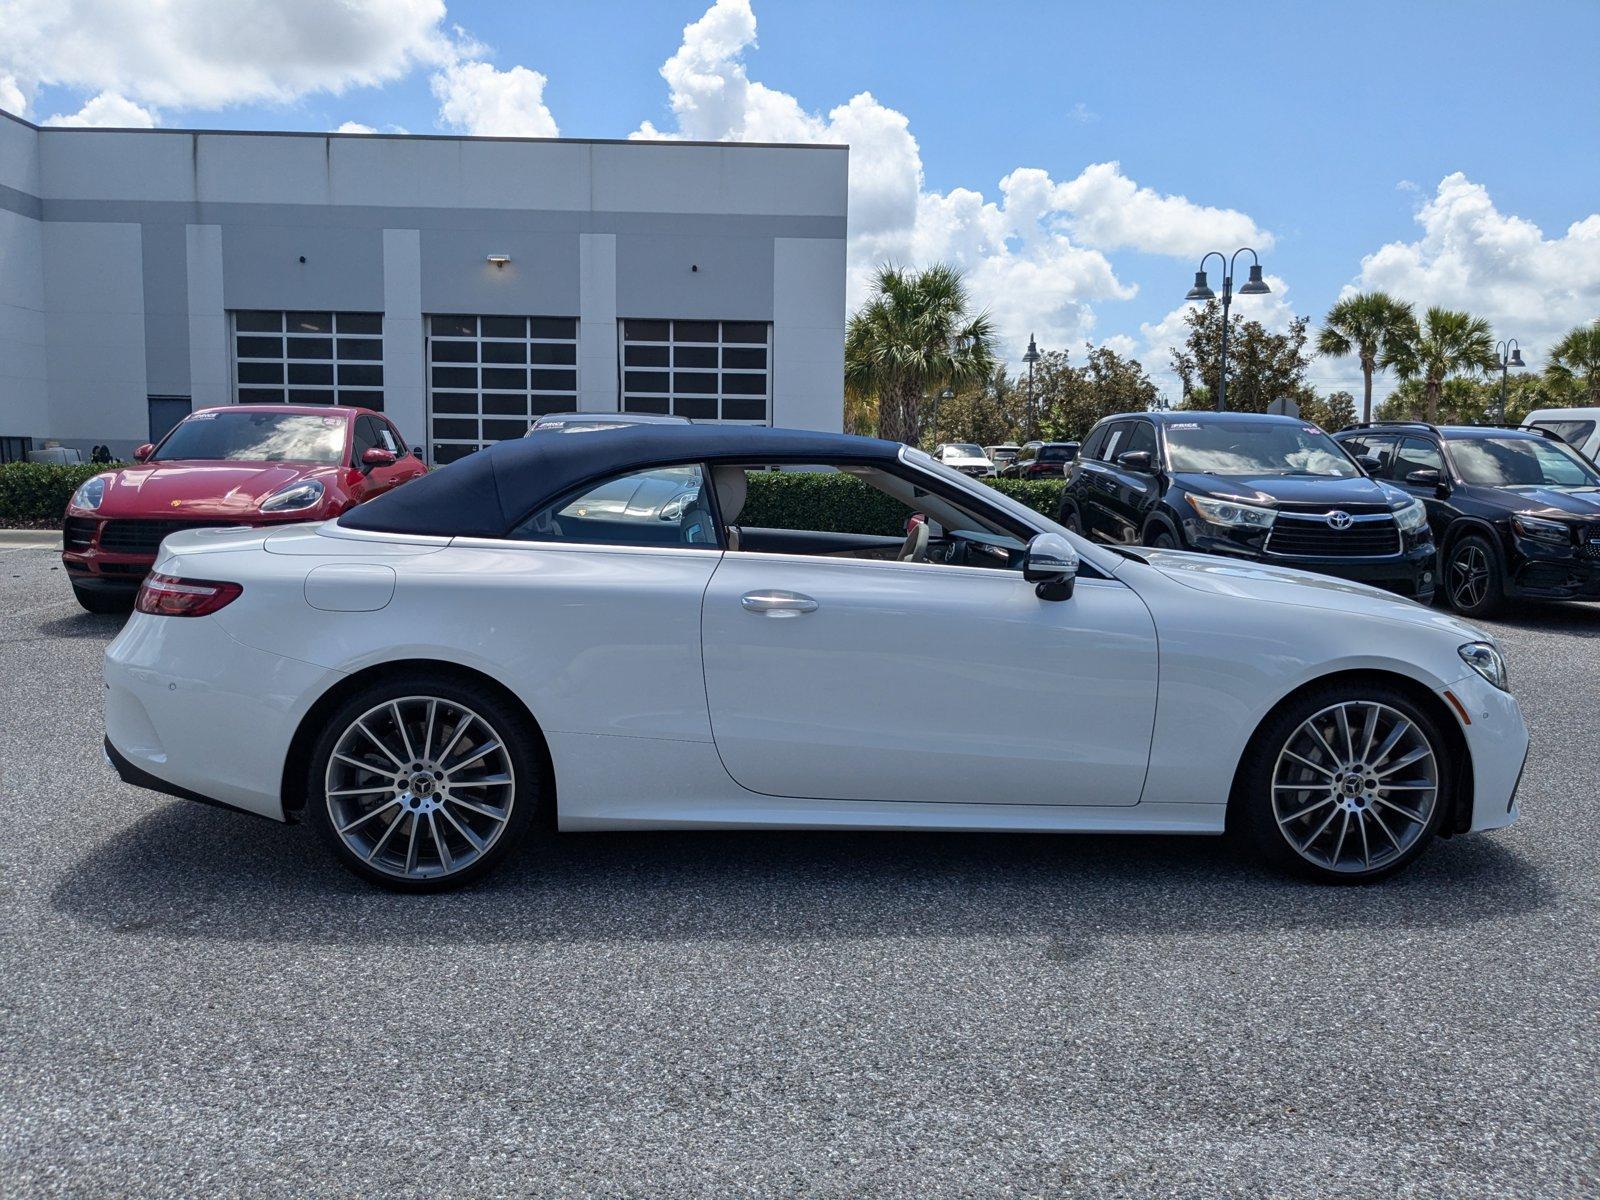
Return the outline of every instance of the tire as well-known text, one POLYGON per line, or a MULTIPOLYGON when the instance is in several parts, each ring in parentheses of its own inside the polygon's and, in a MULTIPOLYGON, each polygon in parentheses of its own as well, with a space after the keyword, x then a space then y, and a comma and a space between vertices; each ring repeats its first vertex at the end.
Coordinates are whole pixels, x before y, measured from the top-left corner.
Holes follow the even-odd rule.
POLYGON ((1177 535, 1163 522, 1153 522, 1145 531, 1144 544, 1152 548, 1158 549, 1181 550, 1183 547, 1177 535))
POLYGON ((1306 692, 1282 706, 1264 722, 1246 753, 1233 803, 1239 827, 1270 865, 1322 882, 1359 883, 1378 880, 1403 868, 1420 854, 1437 831, 1453 794, 1454 777, 1450 752, 1436 721, 1403 691, 1376 681, 1336 684, 1306 692))
POLYGON ((361 878, 392 891, 433 892, 458 887, 483 877, 511 854, 530 828, 547 789, 539 743, 525 716, 483 685, 415 672, 374 684, 344 701, 328 718, 313 748, 306 784, 307 818, 342 864, 361 878))
POLYGON ((1452 543, 1444 558, 1441 583, 1449 606, 1465 616, 1472 618, 1489 617, 1504 604, 1504 572, 1495 546, 1482 534, 1468 533, 1452 543))
POLYGON ((1063 505, 1058 523, 1071 532, 1084 537, 1080 515, 1075 505, 1063 505))
POLYGON ((125 594, 115 591, 90 590, 73 583, 74 595, 79 605, 87 612, 100 615, 115 614, 124 614, 130 612, 135 602, 135 593, 130 590, 125 594))

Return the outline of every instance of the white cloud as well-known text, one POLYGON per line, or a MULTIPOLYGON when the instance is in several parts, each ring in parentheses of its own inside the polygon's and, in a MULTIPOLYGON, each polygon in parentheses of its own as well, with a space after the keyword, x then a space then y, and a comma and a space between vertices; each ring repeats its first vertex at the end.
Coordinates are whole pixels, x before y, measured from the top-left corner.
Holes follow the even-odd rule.
POLYGON ((1600 312, 1600 212, 1571 223, 1563 236, 1548 239, 1533 222, 1498 211, 1485 188, 1458 172, 1445 177, 1415 215, 1424 232, 1417 241, 1389 243, 1363 258, 1359 278, 1344 291, 1383 289, 1422 308, 1433 304, 1468 310, 1489 318, 1498 336, 1515 336, 1523 346, 1542 349, 1574 325, 1594 320, 1600 312))
POLYGON ((449 61, 455 52, 441 25, 446 10, 441 0, 162 0, 0 0, 0 104, 44 84, 120 96, 149 107, 214 108, 249 102, 289 102, 314 91, 338 93, 352 87, 380 85, 409 73, 416 65, 449 61))
POLYGON ((542 98, 547 76, 519 65, 502 72, 484 61, 455 61, 431 77, 432 90, 440 102, 441 122, 474 136, 559 137, 558 125, 542 98))
POLYGON ((30 106, 29 98, 21 84, 14 75, 0 71, 0 109, 18 116, 26 116, 30 106))
POLYGON ((343 134, 374 134, 378 131, 374 127, 355 121, 346 121, 337 127, 336 132, 343 134))
POLYGON ((152 128, 159 122, 153 112, 115 93, 103 92, 86 102, 77 113, 51 116, 44 121, 45 125, 63 127, 141 128, 152 128))
MULTIPOLYGON (((756 20, 748 0, 717 0, 699 19, 685 27, 681 46, 663 66, 675 127, 665 132, 647 121, 634 136, 711 140, 841 142, 851 145, 850 196, 849 303, 858 303, 873 267, 887 260, 919 266, 942 258, 966 269, 977 302, 989 307, 1015 355, 1033 331, 1044 345, 1067 346, 1091 335, 1097 302, 1131 298, 1137 289, 1119 279, 1104 251, 1125 248, 1189 257, 1231 238, 1270 246, 1272 237, 1240 212, 1204 206, 1137 185, 1114 162, 1093 165, 1071 180, 1059 184, 1038 168, 1019 168, 1000 181, 998 202, 965 188, 943 193, 925 191, 921 153, 906 116, 864 91, 822 116, 805 110, 794 97, 749 79, 743 54, 756 45, 756 20)), ((1081 104, 1073 118, 1093 119, 1081 104)))

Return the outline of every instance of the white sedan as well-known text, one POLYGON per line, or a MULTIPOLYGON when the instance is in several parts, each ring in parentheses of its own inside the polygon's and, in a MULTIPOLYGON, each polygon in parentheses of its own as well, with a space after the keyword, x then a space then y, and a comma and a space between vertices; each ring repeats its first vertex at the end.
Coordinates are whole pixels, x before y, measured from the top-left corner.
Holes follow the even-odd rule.
POLYGON ((689 425, 596 429, 502 443, 316 526, 195 530, 170 537, 105 665, 107 756, 127 782, 316 828, 342 863, 376 883, 417 891, 466 882, 505 858, 530 829, 842 828, 1246 834, 1268 859, 1324 879, 1375 879, 1414 859, 1432 838, 1509 825, 1528 738, 1496 646, 1460 620, 1358 584, 1200 555, 1094 546, 990 488, 897 443, 788 430, 689 425), (841 496, 880 523, 870 532, 840 531, 841 496), (821 481, 767 475, 774 466, 827 474, 821 481), (797 495, 832 507, 810 515, 797 495))

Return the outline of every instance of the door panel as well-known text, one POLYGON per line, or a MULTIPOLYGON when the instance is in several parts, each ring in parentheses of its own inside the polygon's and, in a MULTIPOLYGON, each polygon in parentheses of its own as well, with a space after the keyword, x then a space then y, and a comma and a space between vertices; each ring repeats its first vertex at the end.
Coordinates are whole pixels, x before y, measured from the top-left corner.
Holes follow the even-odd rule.
POLYGON ((1134 592, 1115 581, 1082 579, 1070 601, 1044 602, 1017 573, 943 566, 730 553, 720 562, 704 597, 702 624, 706 685, 714 736, 725 766, 740 785, 763 794, 824 799, 967 803, 1130 805, 1138 803, 1148 759, 1156 692, 1156 643, 1152 619, 1134 592))

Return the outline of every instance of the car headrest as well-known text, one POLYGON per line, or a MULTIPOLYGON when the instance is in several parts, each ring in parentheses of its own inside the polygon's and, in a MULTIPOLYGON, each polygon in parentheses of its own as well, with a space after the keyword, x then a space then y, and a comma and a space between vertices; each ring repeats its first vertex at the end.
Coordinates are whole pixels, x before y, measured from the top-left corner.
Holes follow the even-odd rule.
POLYGON ((745 505, 748 491, 748 482, 744 467, 723 465, 712 467, 712 476, 724 523, 730 526, 737 523, 745 505))

